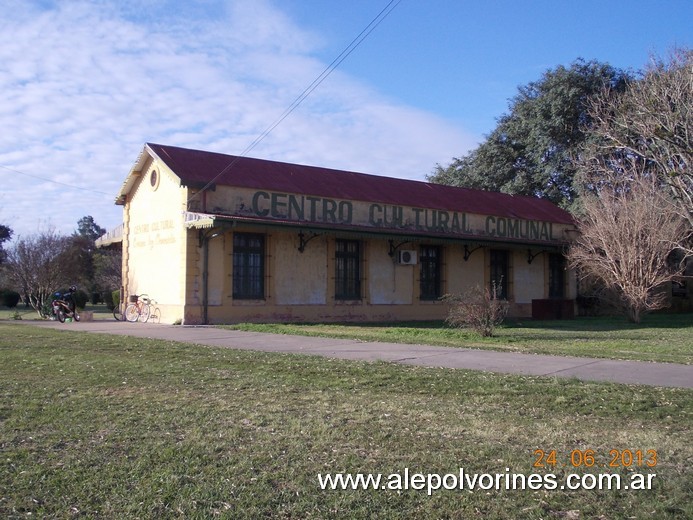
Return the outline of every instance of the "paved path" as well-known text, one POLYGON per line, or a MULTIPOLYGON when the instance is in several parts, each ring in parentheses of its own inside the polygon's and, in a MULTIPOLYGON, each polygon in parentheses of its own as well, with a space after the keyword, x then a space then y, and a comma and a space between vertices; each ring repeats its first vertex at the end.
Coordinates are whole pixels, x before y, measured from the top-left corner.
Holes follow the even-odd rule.
POLYGON ((525 354, 473 349, 358 341, 354 340, 307 337, 227 330, 211 327, 200 327, 101 321, 60 324, 52 321, 38 322, 28 324, 61 330, 80 331, 151 338, 238 349, 316 355, 333 358, 374 361, 379 360, 403 364, 426 366, 470 369, 502 373, 565 378, 667 387, 693 388, 693 366, 676 364, 610 360, 606 359, 525 354))

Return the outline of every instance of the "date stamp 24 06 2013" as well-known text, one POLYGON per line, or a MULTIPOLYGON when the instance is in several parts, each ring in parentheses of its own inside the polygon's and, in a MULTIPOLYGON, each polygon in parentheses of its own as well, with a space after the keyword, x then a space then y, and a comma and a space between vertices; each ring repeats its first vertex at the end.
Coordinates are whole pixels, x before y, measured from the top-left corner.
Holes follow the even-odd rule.
POLYGON ((533 453, 535 458, 532 467, 537 468, 553 468, 557 467, 588 468, 594 467, 621 468, 635 467, 640 468, 654 468, 657 464, 657 451, 653 449, 642 450, 638 449, 612 449, 605 453, 598 453, 592 449, 574 449, 564 456, 559 455, 556 449, 545 450, 536 448, 533 453))

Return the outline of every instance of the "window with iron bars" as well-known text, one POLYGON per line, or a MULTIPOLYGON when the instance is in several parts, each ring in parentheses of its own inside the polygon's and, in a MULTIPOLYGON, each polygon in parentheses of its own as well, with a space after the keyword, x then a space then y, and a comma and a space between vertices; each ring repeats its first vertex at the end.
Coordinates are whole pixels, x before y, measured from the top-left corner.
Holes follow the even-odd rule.
POLYGON ((506 250, 490 250, 490 283, 489 288, 492 295, 495 287, 496 298, 501 299, 508 299, 509 295, 509 273, 510 269, 509 260, 509 252, 506 250))
POLYGON ((359 241, 353 240, 349 240, 337 239, 335 243, 335 299, 340 300, 356 300, 361 299, 361 246, 359 241))
POLYGON ((442 277, 441 273, 442 259, 442 250, 441 246, 423 245, 420 248, 420 300, 436 300, 442 296, 442 277))
POLYGON ((234 299, 264 299, 265 259, 265 238, 263 234, 241 233, 235 233, 233 240, 233 274, 232 278, 233 288, 232 294, 234 299))

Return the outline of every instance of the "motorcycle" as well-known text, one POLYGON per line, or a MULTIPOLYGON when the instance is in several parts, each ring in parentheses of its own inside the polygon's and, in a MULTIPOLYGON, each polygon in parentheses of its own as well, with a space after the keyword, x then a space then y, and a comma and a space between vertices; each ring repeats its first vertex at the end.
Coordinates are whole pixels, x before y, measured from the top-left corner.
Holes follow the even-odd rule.
POLYGON ((76 286, 71 286, 68 292, 64 293, 56 292, 51 304, 53 314, 61 324, 65 322, 67 318, 72 318, 76 321, 80 321, 80 317, 77 311, 73 295, 76 291, 76 286))

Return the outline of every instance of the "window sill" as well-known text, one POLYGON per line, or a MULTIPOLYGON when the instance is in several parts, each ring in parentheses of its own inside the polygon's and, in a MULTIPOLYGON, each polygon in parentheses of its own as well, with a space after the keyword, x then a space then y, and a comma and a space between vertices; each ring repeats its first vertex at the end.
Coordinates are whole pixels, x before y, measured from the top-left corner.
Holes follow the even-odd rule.
POLYGON ((237 306, 262 306, 267 305, 267 300, 263 299, 237 299, 239 298, 233 299, 232 297, 232 305, 237 306))

